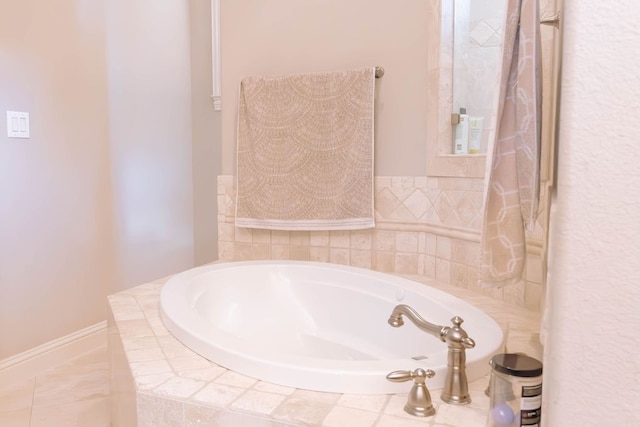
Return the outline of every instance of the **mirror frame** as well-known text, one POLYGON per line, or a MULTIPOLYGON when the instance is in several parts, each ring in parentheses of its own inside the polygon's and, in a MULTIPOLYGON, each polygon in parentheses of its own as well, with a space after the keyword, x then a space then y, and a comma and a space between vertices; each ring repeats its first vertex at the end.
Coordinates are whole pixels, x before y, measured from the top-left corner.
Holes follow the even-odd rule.
POLYGON ((427 131, 427 175, 442 177, 484 177, 486 160, 486 154, 452 154, 452 128, 451 119, 453 104, 453 42, 454 8, 453 1, 432 0, 434 13, 430 13, 427 19, 428 28, 433 28, 432 34, 440 35, 428 41, 428 69, 427 84, 428 88, 427 131))

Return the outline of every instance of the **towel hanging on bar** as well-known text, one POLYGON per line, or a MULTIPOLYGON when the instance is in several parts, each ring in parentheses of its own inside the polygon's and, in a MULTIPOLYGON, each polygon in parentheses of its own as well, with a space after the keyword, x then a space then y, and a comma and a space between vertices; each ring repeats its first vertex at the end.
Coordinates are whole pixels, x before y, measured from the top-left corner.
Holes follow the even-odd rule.
POLYGON ((275 77, 247 77, 241 81, 238 120, 236 227, 284 230, 339 230, 371 228, 375 226, 373 202, 373 149, 374 67, 363 69, 329 73, 314 73, 275 77))
POLYGON ((509 0, 507 7, 500 87, 497 103, 497 134, 491 139, 487 154, 487 167, 486 172, 479 272, 479 285, 483 287, 498 287, 521 282, 526 260, 526 242, 525 229, 532 231, 535 226, 538 214, 541 118, 541 63, 539 13, 538 0, 509 0))

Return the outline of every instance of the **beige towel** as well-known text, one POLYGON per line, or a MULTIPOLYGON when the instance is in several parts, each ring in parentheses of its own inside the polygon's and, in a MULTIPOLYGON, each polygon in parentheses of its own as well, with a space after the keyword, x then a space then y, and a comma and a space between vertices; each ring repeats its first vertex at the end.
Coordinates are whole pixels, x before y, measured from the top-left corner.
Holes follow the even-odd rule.
POLYGON ((373 135, 374 67, 342 72, 316 73, 274 77, 247 77, 241 81, 238 118, 238 129, 236 226, 240 227, 285 230, 332 230, 374 228, 373 187, 373 135))
POLYGON ((497 135, 491 142, 488 152, 488 161, 485 185, 484 215, 482 228, 479 285, 485 287, 498 287, 521 282, 526 258, 525 227, 531 231, 535 226, 538 210, 539 187, 541 94, 539 15, 538 0, 509 0, 507 5, 498 111, 497 135))

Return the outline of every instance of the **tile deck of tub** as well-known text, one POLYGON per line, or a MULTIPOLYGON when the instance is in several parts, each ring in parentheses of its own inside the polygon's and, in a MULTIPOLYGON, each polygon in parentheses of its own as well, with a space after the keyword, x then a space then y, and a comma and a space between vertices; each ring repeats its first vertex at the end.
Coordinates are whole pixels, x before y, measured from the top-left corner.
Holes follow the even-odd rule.
MULTIPOLYGON (((484 392, 488 382, 487 376, 469 384, 472 404, 455 406, 443 403, 439 398, 440 390, 430 390, 436 413, 433 417, 421 418, 406 414, 403 409, 407 399, 406 394, 384 395, 358 395, 318 392, 279 386, 244 376, 220 366, 198 355, 172 336, 161 321, 159 311, 159 297, 163 284, 170 278, 165 278, 109 296, 110 315, 109 324, 109 353, 113 427, 123 426, 154 427, 166 426, 181 427, 223 425, 227 427, 250 425, 260 427, 299 426, 410 427, 417 426, 457 427, 484 427, 489 402, 484 392)), ((541 360, 542 352, 538 337, 540 322, 538 313, 513 306, 466 289, 449 286, 415 276, 403 276, 410 279, 428 284, 450 293, 480 308, 493 317, 505 329, 507 352, 524 352, 541 360)), ((407 393, 412 386, 407 381, 407 393)))

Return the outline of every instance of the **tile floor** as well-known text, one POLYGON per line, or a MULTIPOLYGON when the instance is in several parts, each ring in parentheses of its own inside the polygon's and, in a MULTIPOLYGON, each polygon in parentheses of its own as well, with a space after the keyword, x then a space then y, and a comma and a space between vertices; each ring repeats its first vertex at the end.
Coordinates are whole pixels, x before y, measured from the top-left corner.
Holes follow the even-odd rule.
POLYGON ((0 426, 5 427, 110 427, 109 402, 109 373, 107 349, 105 346, 22 382, 6 385, 0 384, 0 426))

